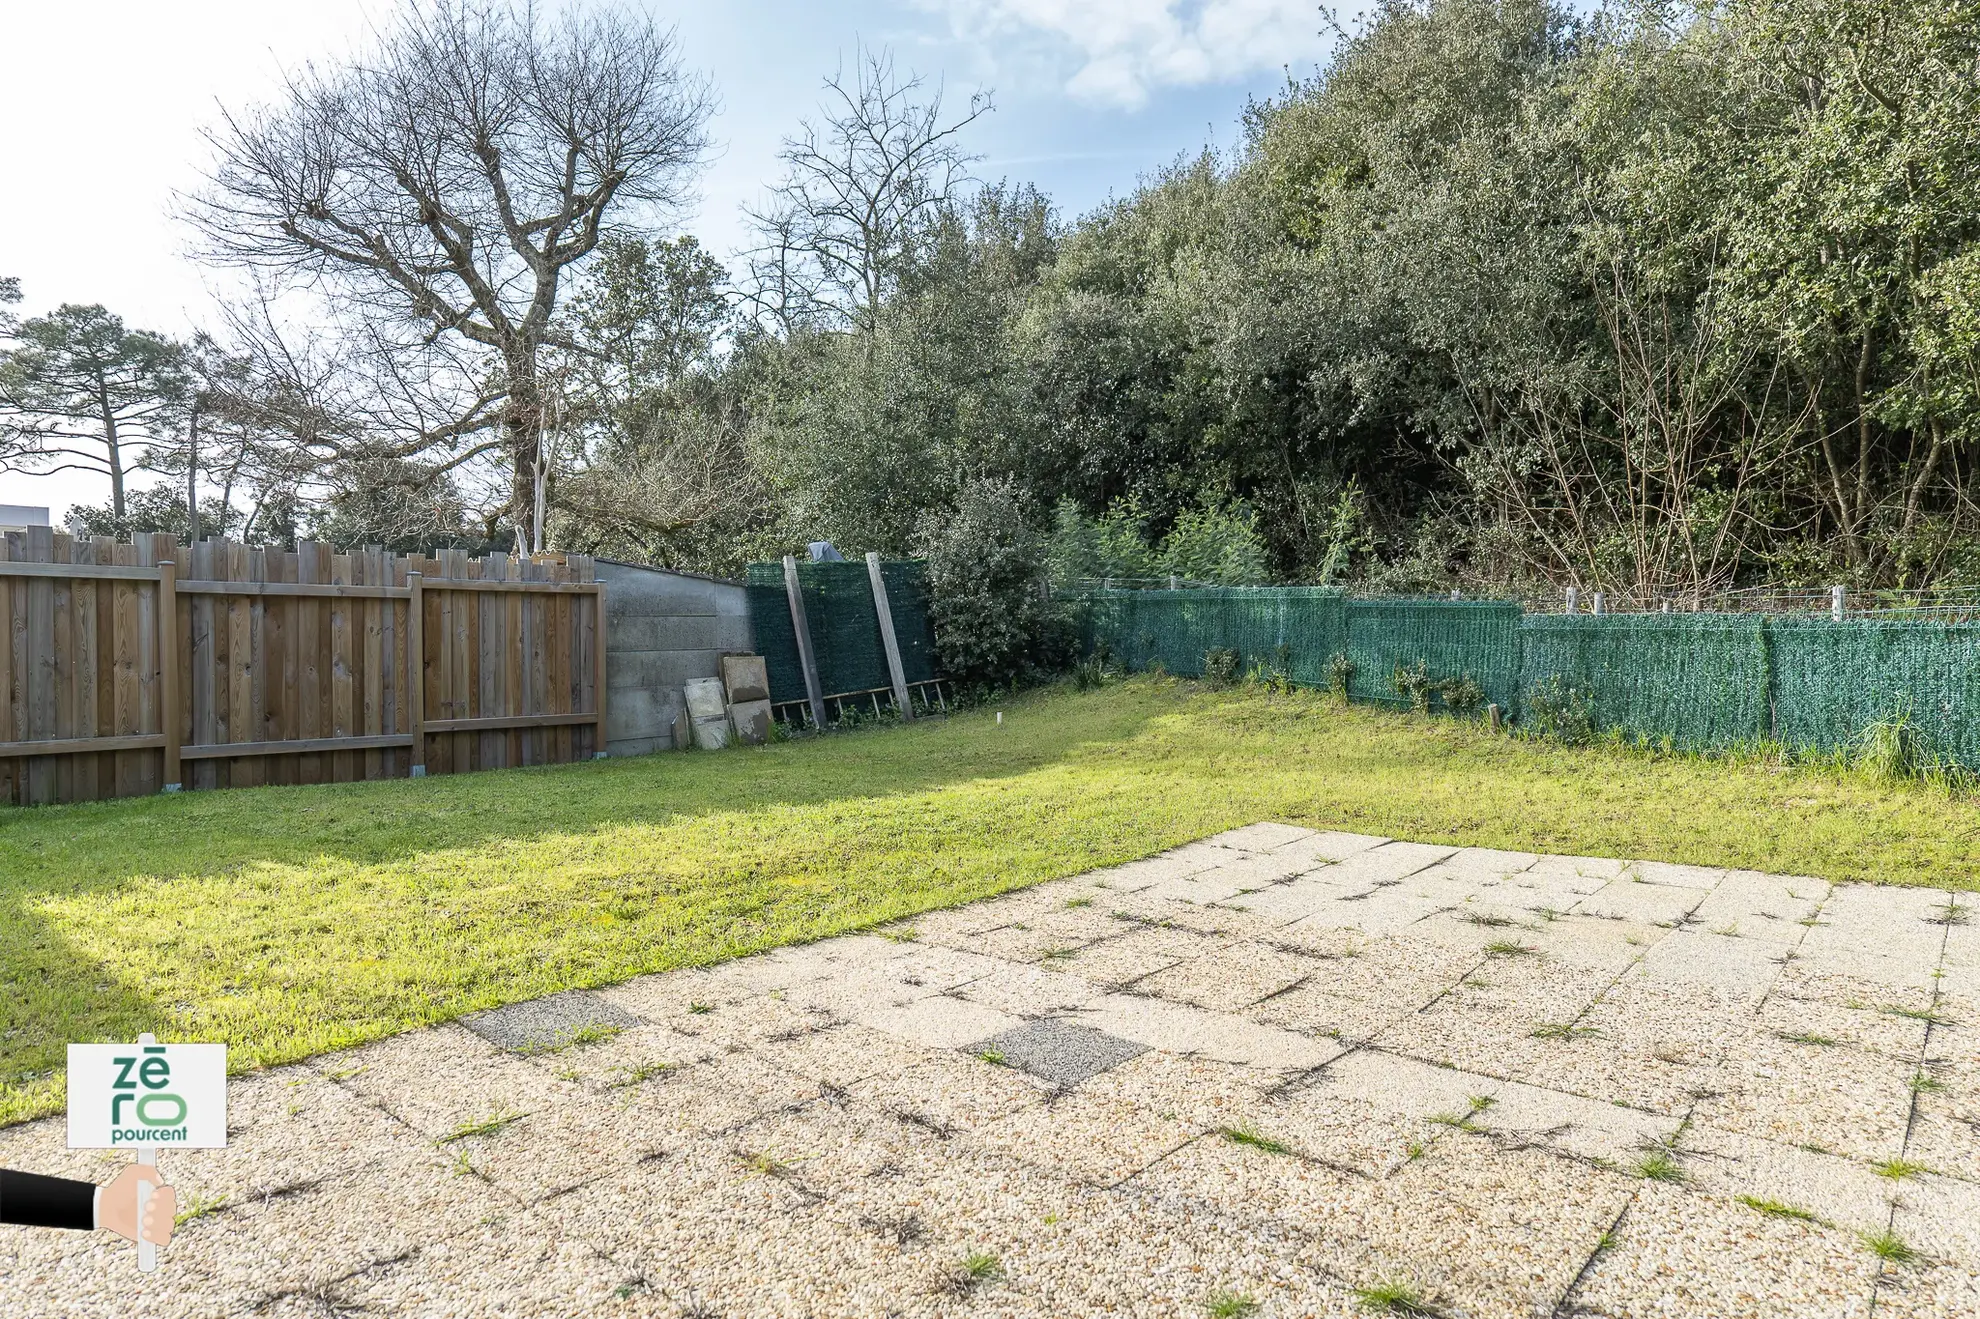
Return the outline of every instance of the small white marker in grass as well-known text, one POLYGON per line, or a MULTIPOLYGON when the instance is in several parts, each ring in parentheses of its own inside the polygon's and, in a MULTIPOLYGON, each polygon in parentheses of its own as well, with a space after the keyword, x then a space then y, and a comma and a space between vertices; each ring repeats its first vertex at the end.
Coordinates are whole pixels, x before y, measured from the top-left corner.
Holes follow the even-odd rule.
POLYGON ((999 711, 996 714, 996 724, 1001 727, 1003 723, 1003 712, 999 711))

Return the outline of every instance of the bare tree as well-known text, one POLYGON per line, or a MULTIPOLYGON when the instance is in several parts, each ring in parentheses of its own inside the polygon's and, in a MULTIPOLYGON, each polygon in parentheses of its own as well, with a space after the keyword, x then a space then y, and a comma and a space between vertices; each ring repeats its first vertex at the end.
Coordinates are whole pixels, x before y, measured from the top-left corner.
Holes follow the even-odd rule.
MULTIPOLYGON (((209 137, 217 157, 207 186, 186 208, 211 258, 311 280, 383 344, 415 327, 423 343, 459 340, 478 351, 486 365, 461 373, 470 404, 481 404, 487 380, 499 382, 510 514, 524 542, 531 533, 532 486, 544 421, 538 353, 552 341, 563 278, 633 209, 655 215, 684 204, 706 149, 711 100, 705 81, 683 70, 674 34, 629 11, 566 9, 556 20, 491 0, 434 0, 417 4, 358 61, 293 76, 278 103, 226 116, 209 137)), ((466 408, 449 430, 464 434, 474 412, 466 408)))
POLYGON ((747 211, 763 241, 748 254, 752 302, 759 313, 783 329, 822 324, 870 328, 885 297, 894 288, 924 226, 970 181, 969 168, 977 158, 962 151, 957 135, 994 108, 990 92, 972 93, 966 113, 945 121, 940 84, 923 100, 924 79, 897 75, 891 52, 860 49, 852 79, 842 72, 827 80, 823 122, 803 121, 797 135, 786 140, 780 156, 786 171, 766 207, 747 211))

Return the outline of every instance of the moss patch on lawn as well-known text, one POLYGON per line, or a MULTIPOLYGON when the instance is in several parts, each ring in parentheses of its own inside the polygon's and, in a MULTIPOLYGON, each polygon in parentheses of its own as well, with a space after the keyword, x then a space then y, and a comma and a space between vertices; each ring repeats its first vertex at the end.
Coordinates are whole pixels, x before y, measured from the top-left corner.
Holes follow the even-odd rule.
POLYGON ((758 748, 368 784, 227 791, 29 810, 0 809, 0 1123, 58 1110, 64 1045, 137 1036, 225 1041, 236 1070, 284 1062, 501 1004, 830 935, 1143 855, 1223 829, 1267 818, 1435 842, 1733 866, 1842 880, 1980 888, 1980 807, 1929 788, 1883 788, 1836 772, 1565 747, 1491 736, 1473 725, 1333 705, 1325 697, 1139 680, 1090 693, 1044 692, 1010 702, 1000 727, 988 712, 758 748))

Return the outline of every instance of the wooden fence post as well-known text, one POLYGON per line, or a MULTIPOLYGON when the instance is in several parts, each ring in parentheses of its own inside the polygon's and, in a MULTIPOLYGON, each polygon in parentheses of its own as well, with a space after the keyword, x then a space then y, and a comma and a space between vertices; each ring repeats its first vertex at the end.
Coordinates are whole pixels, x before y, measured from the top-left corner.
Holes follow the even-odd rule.
POLYGON ((413 739, 409 777, 417 778, 426 776, 424 694, 423 574, 415 571, 407 573, 407 585, 410 591, 406 649, 407 656, 409 729, 413 739))
POLYGON ((912 720, 913 716, 889 598, 878 553, 870 551, 865 555, 880 632, 896 704, 904 721, 912 720))
POLYGON ((161 792, 176 793, 182 790, 181 755, 181 738, 179 724, 179 678, 177 662, 176 615, 176 565, 174 560, 160 560, 158 565, 157 633, 160 665, 159 694, 161 729, 164 738, 161 792))
POLYGON ((595 672, 594 679, 596 712, 597 716, 594 751, 594 759, 608 759, 607 740, 607 692, 608 688, 607 647, 606 584, 600 580, 593 594, 595 629, 593 644, 595 672))
POLYGON ((794 555, 787 555, 782 558, 788 601, 809 703, 815 728, 822 732, 825 727, 825 708, 794 555))

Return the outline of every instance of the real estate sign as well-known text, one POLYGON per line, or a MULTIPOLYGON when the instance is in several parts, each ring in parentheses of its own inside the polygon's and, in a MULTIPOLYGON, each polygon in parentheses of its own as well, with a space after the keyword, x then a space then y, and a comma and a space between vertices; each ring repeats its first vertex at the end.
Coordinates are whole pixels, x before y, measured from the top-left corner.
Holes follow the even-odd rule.
POLYGON ((226 1145, 226 1046, 219 1044, 155 1044, 147 1040, 134 1044, 69 1044, 67 1062, 67 1143, 70 1148, 220 1148, 226 1145))

